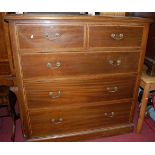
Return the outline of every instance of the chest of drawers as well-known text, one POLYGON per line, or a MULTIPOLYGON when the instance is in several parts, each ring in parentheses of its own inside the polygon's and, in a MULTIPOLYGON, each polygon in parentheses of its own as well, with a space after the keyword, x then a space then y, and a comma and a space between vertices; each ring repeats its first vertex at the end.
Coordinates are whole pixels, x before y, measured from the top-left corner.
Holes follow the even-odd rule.
POLYGON ((149 19, 135 18, 107 17, 97 16, 93 17, 87 16, 46 16, 10 15, 5 18, 9 23, 11 42, 15 62, 15 66, 19 91, 19 101, 23 132, 24 136, 30 141, 80 141, 99 137, 119 134, 133 131, 133 118, 134 110, 137 99, 137 92, 143 63, 150 20, 149 19))

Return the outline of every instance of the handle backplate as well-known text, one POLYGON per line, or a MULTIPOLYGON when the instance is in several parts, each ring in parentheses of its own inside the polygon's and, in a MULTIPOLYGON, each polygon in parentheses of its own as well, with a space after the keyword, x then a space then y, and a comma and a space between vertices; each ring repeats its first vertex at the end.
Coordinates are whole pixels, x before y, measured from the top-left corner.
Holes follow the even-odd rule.
POLYGON ((118 87, 116 86, 114 87, 107 87, 107 91, 111 93, 117 92, 118 91, 118 87))
POLYGON ((64 119, 60 117, 60 118, 57 119, 53 118, 49 121, 53 124, 57 124, 55 125, 60 124, 62 124, 64 120, 64 119))
POLYGON ((108 112, 104 113, 104 116, 109 118, 113 118, 115 114, 114 112, 106 113, 108 112))
POLYGON ((123 33, 112 33, 111 36, 112 39, 116 40, 120 40, 124 39, 124 37, 123 33))
POLYGON ((120 59, 114 60, 110 59, 109 58, 108 63, 114 67, 120 66, 122 62, 120 59))
POLYGON ((56 92, 49 92, 49 97, 53 99, 58 98, 60 98, 62 94, 62 92, 60 91, 56 92))
POLYGON ((61 34, 57 32, 53 34, 51 33, 45 33, 45 35, 44 35, 46 39, 50 40, 51 41, 55 40, 61 37, 61 34))
POLYGON ((61 67, 61 62, 57 62, 54 64, 53 64, 49 62, 48 62, 46 66, 47 66, 48 69, 57 69, 61 67))

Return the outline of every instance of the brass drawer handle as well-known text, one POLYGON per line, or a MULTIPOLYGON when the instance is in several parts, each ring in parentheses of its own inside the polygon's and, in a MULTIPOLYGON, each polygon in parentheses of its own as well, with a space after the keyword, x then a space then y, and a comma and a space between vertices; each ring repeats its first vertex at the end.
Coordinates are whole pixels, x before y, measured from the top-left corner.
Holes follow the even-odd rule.
POLYGON ((104 113, 104 117, 105 116, 109 118, 113 118, 115 114, 114 112, 109 112, 111 113, 104 113))
POLYGON ((50 120, 52 124, 62 124, 64 120, 63 118, 59 118, 57 119, 53 118, 50 120))
POLYGON ((117 60, 108 60, 109 64, 115 67, 122 65, 121 64, 121 60, 119 59, 117 60))
POLYGON ((107 87, 107 91, 111 93, 113 93, 118 91, 118 87, 114 86, 116 87, 107 87))
POLYGON ((49 92, 49 97, 53 99, 58 98, 60 98, 62 94, 61 91, 58 91, 56 96, 54 92, 49 92))
POLYGON ((125 37, 124 36, 122 33, 112 33, 111 36, 112 39, 117 40, 121 40, 125 37))
POLYGON ((47 64, 47 68, 50 69, 56 69, 61 67, 61 62, 57 62, 53 65, 52 63, 48 62, 47 64))
POLYGON ((51 41, 55 40, 61 37, 61 34, 60 33, 56 33, 52 35, 53 34, 47 33, 45 33, 45 38, 51 41))

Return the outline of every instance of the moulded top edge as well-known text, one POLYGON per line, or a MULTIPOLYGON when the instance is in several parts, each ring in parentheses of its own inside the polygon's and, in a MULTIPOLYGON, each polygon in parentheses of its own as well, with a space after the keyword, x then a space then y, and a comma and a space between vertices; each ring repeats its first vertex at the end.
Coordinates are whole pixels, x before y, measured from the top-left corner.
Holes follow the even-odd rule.
POLYGON ((85 15, 66 15, 68 16, 64 15, 48 15, 42 14, 44 15, 39 14, 39 15, 30 14, 26 14, 18 15, 15 14, 11 15, 6 15, 4 19, 7 21, 14 20, 83 20, 90 21, 88 20, 95 21, 104 21, 102 22, 106 21, 117 22, 121 21, 128 22, 133 22, 148 23, 152 23, 153 21, 153 20, 148 18, 134 17, 112 16, 105 16, 97 15, 93 16, 85 15))

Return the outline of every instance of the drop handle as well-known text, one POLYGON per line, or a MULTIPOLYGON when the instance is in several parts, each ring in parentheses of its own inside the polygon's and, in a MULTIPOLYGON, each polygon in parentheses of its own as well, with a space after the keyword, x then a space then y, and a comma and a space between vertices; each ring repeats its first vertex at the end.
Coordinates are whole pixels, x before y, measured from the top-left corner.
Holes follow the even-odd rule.
POLYGON ((113 118, 115 114, 114 112, 106 113, 108 112, 104 113, 104 116, 109 118, 113 118))
POLYGON ((47 33, 44 34, 45 38, 51 41, 55 40, 61 37, 61 34, 57 32, 53 34, 47 32, 47 33))
POLYGON ((122 62, 120 59, 116 60, 114 60, 110 59, 109 61, 108 59, 108 63, 114 67, 120 66, 122 62))
POLYGON ((112 39, 116 40, 120 40, 124 39, 124 34, 122 33, 112 33, 111 36, 112 39))
POLYGON ((57 69, 61 67, 61 62, 57 62, 54 64, 53 64, 49 62, 48 62, 46 66, 47 66, 48 69, 57 69))
POLYGON ((49 121, 53 124, 62 124, 64 120, 63 118, 59 118, 57 119, 53 118, 49 121))
POLYGON ((56 92, 49 92, 49 97, 53 99, 60 98, 62 94, 61 91, 57 91, 59 92, 54 93, 56 92))
POLYGON ((118 91, 118 87, 116 86, 114 87, 108 87, 106 88, 108 92, 113 93, 117 92, 118 91))

